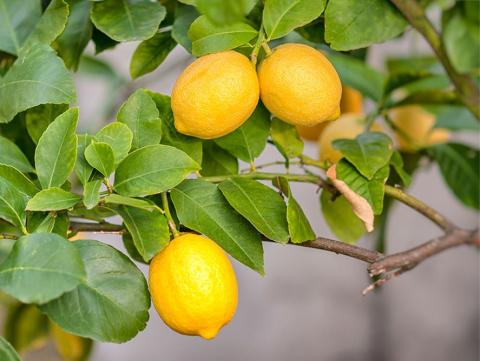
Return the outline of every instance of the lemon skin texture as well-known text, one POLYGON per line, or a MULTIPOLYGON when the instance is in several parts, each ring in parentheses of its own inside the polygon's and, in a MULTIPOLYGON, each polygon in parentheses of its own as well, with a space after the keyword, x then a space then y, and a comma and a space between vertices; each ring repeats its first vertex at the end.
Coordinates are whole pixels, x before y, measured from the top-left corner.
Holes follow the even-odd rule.
POLYGON ((172 93, 172 107, 174 118, 174 125, 178 132, 203 139, 214 139, 230 133, 242 125, 254 111, 259 99, 259 88, 257 75, 254 67, 246 56, 234 51, 225 51, 204 56, 196 60, 186 68, 176 81, 172 93))
MULTIPOLYGON (((365 131, 365 115, 354 113, 341 114, 340 118, 333 122, 328 123, 320 136, 318 141, 319 157, 320 161, 327 162, 333 164, 337 163, 343 156, 341 152, 337 150, 333 147, 332 142, 337 139, 353 139, 365 131)), ((374 123, 370 130, 376 132, 383 132, 383 128, 378 123, 374 123)))
POLYGON ((311 127, 335 117, 335 113, 339 113, 339 109, 341 94, 341 83, 338 75, 334 67, 322 53, 309 46, 301 44, 285 44, 278 47, 262 61, 258 71, 261 98, 263 103, 273 115, 290 124, 311 127))
POLYGON ((450 133, 447 129, 439 128, 433 129, 436 119, 434 115, 428 112, 418 105, 409 105, 392 109, 389 114, 393 122, 398 129, 395 133, 398 143, 398 148, 403 151, 408 152, 415 152, 420 148, 435 144, 439 144, 447 142, 450 137, 450 133))
POLYGON ((150 291, 155 308, 165 323, 175 331, 185 335, 197 335, 210 340, 215 337, 221 328, 231 320, 237 307, 238 295, 237 281, 231 264, 224 252, 216 243, 205 237, 190 233, 186 233, 176 238, 163 250, 154 257, 150 265, 149 280, 150 291))

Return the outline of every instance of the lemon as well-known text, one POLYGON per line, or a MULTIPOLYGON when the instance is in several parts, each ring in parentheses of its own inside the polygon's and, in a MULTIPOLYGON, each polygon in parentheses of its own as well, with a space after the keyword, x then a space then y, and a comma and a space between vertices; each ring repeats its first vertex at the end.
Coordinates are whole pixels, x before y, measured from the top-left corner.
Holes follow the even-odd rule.
POLYGON ((255 69, 247 57, 235 51, 225 51, 201 57, 188 66, 178 78, 172 92, 172 106, 175 127, 180 133, 204 139, 211 139, 220 137, 233 131, 242 125, 254 111, 259 99, 259 86, 255 69))
MULTIPOLYGON (((361 114, 351 113, 341 114, 340 118, 333 122, 327 124, 318 141, 319 151, 319 157, 321 161, 332 163, 337 163, 342 157, 342 153, 333 147, 332 142, 337 139, 354 139, 365 130, 365 116, 361 114)), ((371 131, 383 132, 383 130, 379 124, 375 123, 371 126, 371 131)))
POLYGON ((428 112, 418 105, 409 105, 396 108, 390 111, 389 114, 398 130, 395 131, 399 149, 408 152, 415 152, 417 149, 431 145, 443 143, 447 142, 450 136, 450 132, 446 129, 441 128, 433 129, 436 119, 434 115, 428 112))
MULTIPOLYGON (((362 94, 352 88, 348 86, 342 85, 342 93, 340 105, 340 113, 363 113, 362 99, 362 94)), ((312 127, 307 127, 298 125, 297 128, 298 132, 303 139, 308 140, 316 141, 328 123, 329 122, 325 122, 319 124, 312 127)), ((334 118, 337 119, 340 114, 334 118)))
POLYGON ((339 107, 341 95, 341 83, 335 68, 322 53, 309 46, 301 44, 285 44, 278 47, 261 62, 258 73, 261 98, 264 104, 272 114, 284 121, 294 125, 313 126, 335 117, 335 113, 339 113, 339 107))
POLYGON ((236 310, 238 297, 237 282, 231 263, 221 248, 213 241, 202 236, 190 233, 186 233, 176 238, 162 251, 155 256, 150 265, 149 284, 154 305, 160 316, 169 327, 182 334, 189 335, 198 335, 206 339, 213 339, 221 328, 231 320, 236 310))
POLYGON ((80 361, 87 360, 91 350, 92 346, 92 340, 84 338, 68 333, 61 328, 52 322, 50 322, 50 328, 53 340, 58 353, 64 361, 80 361))

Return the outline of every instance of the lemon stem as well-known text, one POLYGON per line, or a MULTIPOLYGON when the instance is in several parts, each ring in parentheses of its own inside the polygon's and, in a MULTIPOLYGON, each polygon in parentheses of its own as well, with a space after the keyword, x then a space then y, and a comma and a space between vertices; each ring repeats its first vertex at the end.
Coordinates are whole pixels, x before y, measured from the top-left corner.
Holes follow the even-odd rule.
POLYGON ((180 235, 179 234, 172 216, 170 212, 168 200, 166 192, 162 192, 164 193, 161 193, 161 197, 163 206, 163 209, 167 218, 168 225, 174 237, 178 237, 180 235))
POLYGON ((261 44, 261 45, 265 52, 267 56, 271 54, 272 52, 271 48, 269 46, 267 41, 263 41, 261 44))

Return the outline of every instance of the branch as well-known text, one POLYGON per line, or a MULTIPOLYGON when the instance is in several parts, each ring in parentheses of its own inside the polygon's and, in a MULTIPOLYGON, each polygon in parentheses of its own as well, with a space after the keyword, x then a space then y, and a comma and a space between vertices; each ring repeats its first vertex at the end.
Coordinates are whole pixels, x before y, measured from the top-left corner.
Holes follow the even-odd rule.
POLYGON ((447 54, 443 43, 439 34, 433 25, 427 17, 423 8, 416 0, 390 0, 414 28, 423 36, 437 56, 455 87, 458 95, 460 99, 479 120, 480 118, 480 91, 471 77, 467 75, 458 73, 452 64, 447 54))

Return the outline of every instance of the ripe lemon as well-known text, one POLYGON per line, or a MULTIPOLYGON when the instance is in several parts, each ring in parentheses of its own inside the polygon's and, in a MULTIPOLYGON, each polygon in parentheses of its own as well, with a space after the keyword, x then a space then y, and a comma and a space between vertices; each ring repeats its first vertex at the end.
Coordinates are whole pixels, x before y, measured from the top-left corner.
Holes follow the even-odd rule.
MULTIPOLYGON (((342 153, 333 147, 332 142, 337 139, 354 139, 365 130, 365 119, 364 115, 352 113, 349 113, 340 115, 340 118, 333 122, 327 124, 318 141, 319 151, 319 159, 322 161, 332 163, 337 163, 342 157, 342 153)), ((375 123, 371 126, 371 131, 383 132, 383 130, 379 124, 375 123)))
MULTIPOLYGON (((363 113, 362 98, 361 93, 352 88, 348 86, 342 85, 342 94, 341 98, 340 107, 341 114, 348 113, 363 113)), ((328 123, 329 122, 325 122, 319 124, 312 127, 298 126, 297 127, 298 132, 303 139, 317 141, 321 133, 328 123)), ((337 119, 339 115, 334 118, 337 119)))
POLYGON ((259 100, 259 86, 255 69, 247 57, 235 51, 226 51, 204 56, 198 59, 186 68, 176 81, 172 93, 172 106, 175 127, 181 133, 204 139, 211 139, 220 137, 233 131, 242 125, 247 120, 254 110, 259 100))
POLYGON ((398 129, 395 133, 398 143, 399 149, 408 152, 414 152, 419 148, 425 147, 430 145, 443 143, 447 142, 450 136, 450 132, 446 129, 441 128, 433 129, 436 119, 434 115, 428 112, 418 105, 409 105, 396 108, 390 111, 389 114, 393 122, 398 129))
POLYGON ((202 236, 190 233, 186 233, 176 238, 162 251, 155 256, 150 265, 149 282, 153 303, 160 316, 169 327, 178 332, 187 335, 198 335, 206 339, 213 339, 220 329, 232 319, 237 306, 238 293, 236 277, 231 264, 224 252, 215 242, 202 236))
POLYGON ((264 104, 272 114, 284 121, 294 125, 313 126, 333 118, 338 113, 341 95, 341 83, 335 68, 322 53, 309 46, 301 44, 285 44, 278 47, 261 62, 258 73, 261 98, 264 104))

